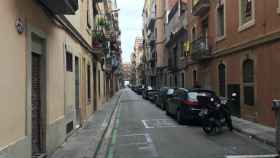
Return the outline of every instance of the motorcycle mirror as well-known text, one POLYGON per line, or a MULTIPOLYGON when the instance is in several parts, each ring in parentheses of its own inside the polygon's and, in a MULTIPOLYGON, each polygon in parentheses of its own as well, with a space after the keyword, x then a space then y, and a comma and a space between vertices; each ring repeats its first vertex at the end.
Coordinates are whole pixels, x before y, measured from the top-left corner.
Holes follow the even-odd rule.
POLYGON ((232 97, 236 97, 237 95, 237 93, 232 93, 232 97))

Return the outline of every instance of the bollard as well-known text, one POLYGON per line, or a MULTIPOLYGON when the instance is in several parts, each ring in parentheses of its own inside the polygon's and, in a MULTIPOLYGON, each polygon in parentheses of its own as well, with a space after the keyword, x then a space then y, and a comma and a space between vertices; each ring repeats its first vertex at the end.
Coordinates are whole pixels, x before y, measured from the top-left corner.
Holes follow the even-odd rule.
POLYGON ((275 111, 276 125, 276 149, 279 155, 280 153, 280 100, 273 100, 272 103, 272 110, 275 111))

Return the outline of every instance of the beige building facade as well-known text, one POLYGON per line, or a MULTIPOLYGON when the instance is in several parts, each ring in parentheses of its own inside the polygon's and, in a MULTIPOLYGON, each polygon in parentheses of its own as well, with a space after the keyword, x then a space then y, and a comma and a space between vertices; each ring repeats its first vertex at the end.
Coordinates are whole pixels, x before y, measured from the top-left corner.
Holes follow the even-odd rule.
MULTIPOLYGON (((1 34, 0 39, 2 56, 0 60, 1 69, 0 92, 1 107, 0 116, 1 127, 0 144, 0 157, 27 158, 44 154, 49 155, 59 146, 64 142, 67 136, 73 132, 75 128, 81 127, 91 115, 94 111, 99 110, 106 99, 103 87, 105 87, 105 73, 102 69, 102 65, 96 56, 98 50, 91 48, 92 38, 92 31, 94 27, 94 1, 89 0, 77 1, 72 8, 79 7, 74 10, 70 11, 66 9, 63 13, 74 14, 65 16, 52 10, 51 3, 57 3, 50 1, 50 5, 45 4, 41 1, 37 1, 27 0, 23 1, 17 0, 4 0, 0 6, 0 12, 3 17, 1 24, 1 34)), ((59 3, 58 6, 64 9, 69 7, 59 3)))

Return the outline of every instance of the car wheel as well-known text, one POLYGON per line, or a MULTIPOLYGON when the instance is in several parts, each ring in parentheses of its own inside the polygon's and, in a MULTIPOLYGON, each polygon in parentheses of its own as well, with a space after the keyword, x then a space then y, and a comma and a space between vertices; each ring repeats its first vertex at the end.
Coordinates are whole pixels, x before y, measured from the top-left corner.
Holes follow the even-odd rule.
POLYGON ((171 116, 171 115, 168 109, 168 106, 166 106, 166 115, 171 116))
POLYGON ((164 102, 162 105, 162 109, 165 110, 166 110, 166 104, 164 102))
POLYGON ((180 109, 178 109, 176 113, 176 119, 179 124, 183 124, 184 123, 182 117, 182 113, 180 109))
POLYGON ((163 103, 160 103, 160 107, 163 111, 164 109, 165 111, 163 103))

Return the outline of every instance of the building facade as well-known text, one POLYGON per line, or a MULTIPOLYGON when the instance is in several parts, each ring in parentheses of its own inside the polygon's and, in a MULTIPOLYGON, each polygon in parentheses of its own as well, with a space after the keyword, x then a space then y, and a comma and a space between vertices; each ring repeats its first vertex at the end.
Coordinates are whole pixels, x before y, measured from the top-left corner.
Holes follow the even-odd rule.
POLYGON ((135 54, 135 61, 136 77, 136 85, 144 85, 144 70, 143 53, 143 38, 141 37, 136 37, 135 39, 134 46, 134 50, 133 54, 135 54))
MULTIPOLYGON (((274 126, 274 117, 271 107, 272 100, 280 98, 277 68, 279 65, 278 49, 279 45, 279 8, 280 4, 279 0, 266 1, 254 0, 218 0, 214 1, 206 0, 165 0, 165 6, 166 19, 164 28, 165 36, 165 51, 156 50, 157 58, 157 63, 166 63, 167 67, 167 75, 163 75, 164 82, 163 86, 192 88, 197 87, 213 90, 220 96, 228 97, 233 93, 238 93, 238 98, 232 108, 233 115, 255 122, 270 126, 274 126), (164 54, 160 60, 160 54, 164 54)), ((147 5, 143 10, 144 24, 143 36, 145 45, 145 56, 149 57, 149 40, 149 29, 147 5)), ((156 25, 163 25, 156 22, 156 25)))
POLYGON ((167 74, 165 77, 165 85, 167 85, 171 87, 185 87, 185 72, 184 72, 187 65, 186 50, 188 35, 187 22, 187 1, 179 1, 169 0, 165 2, 167 3, 166 8, 167 9, 166 13, 165 34, 166 39, 165 42, 166 53, 167 63, 167 74))
MULTIPOLYGON (((209 36, 215 37, 212 40, 212 58, 209 71, 212 75, 210 83, 213 88, 222 96, 229 96, 232 92, 236 92, 239 98, 233 110, 236 115, 249 120, 271 126, 274 126, 274 115, 270 108, 272 100, 279 98, 280 93, 276 90, 280 88, 276 80, 279 76, 273 71, 278 67, 280 58, 277 54, 277 49, 280 45, 278 35, 280 26, 279 19, 279 0, 268 1, 244 0, 234 1, 222 0, 215 3, 209 3, 209 9, 206 13, 209 17, 209 36)), ((197 7, 197 14, 200 18, 204 16, 202 11, 200 14, 199 3, 194 3, 193 8, 197 7)))
POLYGON ((1 72, 2 72, 0 84, 1 89, 0 96, 2 103, 2 108, 0 118, 2 124, 0 140, 0 157, 27 158, 45 155, 49 155, 55 151, 55 149, 63 143, 68 135, 72 133, 76 128, 83 126, 89 117, 94 111, 102 108, 101 105, 106 99, 102 92, 102 88, 96 88, 107 84, 103 82, 104 73, 102 61, 98 57, 99 53, 104 53, 102 49, 92 47, 93 31, 95 27, 95 17, 98 13, 97 2, 90 0, 65 2, 67 1, 56 2, 54 1, 36 1, 28 0, 24 1, 14 0, 10 0, 2 2, 0 9, 3 16, 1 29, 5 31, 0 38, 2 45, 1 72))
POLYGON ((165 58, 164 57, 166 53, 165 40, 165 32, 166 12, 166 7, 165 2, 160 0, 156 0, 155 4, 156 8, 155 15, 156 18, 155 23, 155 40, 156 60, 156 73, 157 79, 156 77, 157 82, 156 87, 158 88, 164 85, 165 80, 164 79, 167 74, 167 68, 168 64, 165 58))
POLYGON ((155 43, 156 39, 155 37, 157 32, 155 32, 156 28, 155 29, 156 17, 156 9, 157 11, 156 4, 156 0, 145 0, 145 3, 143 11, 143 21, 144 19, 143 28, 144 45, 145 63, 145 85, 148 86, 156 87, 157 86, 156 81, 156 59, 157 61, 156 52, 156 45, 155 43))

